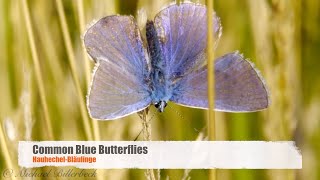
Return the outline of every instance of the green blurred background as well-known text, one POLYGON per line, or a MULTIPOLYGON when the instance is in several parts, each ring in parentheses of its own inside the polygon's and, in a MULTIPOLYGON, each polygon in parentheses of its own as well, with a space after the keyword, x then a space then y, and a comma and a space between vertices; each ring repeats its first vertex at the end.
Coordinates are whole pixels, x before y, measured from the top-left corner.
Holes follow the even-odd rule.
MULTIPOLYGON (((0 165, 1 179, 3 170, 9 168, 19 170, 17 159, 17 145, 20 140, 134 140, 142 128, 141 120, 137 114, 115 121, 94 121, 88 118, 85 105, 85 99, 93 65, 85 53, 81 37, 90 23, 104 16, 116 14, 135 15, 142 30, 146 19, 143 14, 152 19, 156 13, 173 1, 121 0, 55 0, 18 0, 14 1, 0 0, 0 122, 1 144, 0 165)), ((216 128, 217 140, 255 140, 272 141, 291 140, 295 141, 303 156, 303 170, 217 170, 218 179, 280 179, 302 179, 315 180, 320 179, 320 100, 320 79, 319 72, 320 62, 318 57, 320 50, 320 0, 247 0, 243 1, 231 0, 215 0, 215 10, 222 20, 223 32, 215 56, 219 56, 232 51, 239 50, 256 65, 265 79, 271 93, 272 105, 264 112, 231 114, 216 112, 216 128)), ((206 136, 206 111, 177 106, 171 103, 164 113, 160 114, 152 107, 149 112, 148 119, 152 117, 152 140, 203 140, 206 136)), ((132 169, 123 169, 119 170, 98 170, 99 179, 145 179, 144 170, 132 169)), ((208 170, 160 170, 161 179, 208 179, 208 170)), ((194 1, 204 5, 204 1, 194 1)))

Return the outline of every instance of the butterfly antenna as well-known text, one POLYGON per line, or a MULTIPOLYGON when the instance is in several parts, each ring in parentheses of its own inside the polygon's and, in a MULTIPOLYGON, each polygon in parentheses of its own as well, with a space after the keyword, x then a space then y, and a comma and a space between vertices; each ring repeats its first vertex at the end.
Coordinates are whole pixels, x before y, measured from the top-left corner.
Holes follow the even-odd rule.
POLYGON ((177 111, 173 108, 167 104, 167 108, 168 107, 174 111, 181 119, 184 119, 184 117, 177 111))
MULTIPOLYGON (((177 111, 173 108, 171 106, 167 105, 167 107, 171 108, 169 109, 175 110, 173 111, 177 113, 176 114, 182 118, 183 119, 184 119, 182 115, 177 111)), ((205 126, 201 129, 203 130, 199 130, 196 128, 194 128, 194 131, 198 133, 202 133, 207 127, 205 126)))

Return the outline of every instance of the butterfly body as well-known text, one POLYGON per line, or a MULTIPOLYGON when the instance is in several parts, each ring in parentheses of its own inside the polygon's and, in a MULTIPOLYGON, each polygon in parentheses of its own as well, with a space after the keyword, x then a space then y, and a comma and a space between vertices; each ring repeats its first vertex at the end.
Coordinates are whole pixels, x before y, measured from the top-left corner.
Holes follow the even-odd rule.
POLYGON ((148 21, 146 25, 146 35, 148 47, 148 50, 151 60, 150 81, 151 79, 150 90, 152 102, 159 111, 159 112, 163 112, 168 102, 172 95, 172 88, 170 80, 166 70, 166 65, 164 61, 159 39, 153 21, 148 21))
MULTIPOLYGON (((172 5, 159 12, 153 21, 148 21, 146 25, 146 32, 147 48, 144 47, 138 26, 132 16, 108 16, 103 18, 89 28, 84 37, 84 43, 88 53, 96 63, 91 87, 88 96, 87 103, 90 116, 95 119, 111 120, 120 118, 142 110, 152 104, 162 113, 169 100, 184 106, 203 109, 208 109, 208 88, 215 88, 215 110, 229 112, 250 112, 257 111, 267 108, 269 104, 269 96, 262 78, 250 62, 246 60, 237 52, 229 53, 215 60, 215 87, 207 87, 206 49, 207 33, 206 7, 198 4, 188 3, 183 3, 179 5, 172 5)), ((215 45, 217 43, 222 30, 219 18, 213 13, 215 45)))

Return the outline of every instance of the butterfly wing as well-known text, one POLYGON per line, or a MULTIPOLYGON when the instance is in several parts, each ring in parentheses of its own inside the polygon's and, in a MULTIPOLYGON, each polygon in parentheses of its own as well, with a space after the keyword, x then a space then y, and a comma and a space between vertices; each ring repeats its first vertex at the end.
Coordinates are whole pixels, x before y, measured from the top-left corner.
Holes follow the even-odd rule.
MULTIPOLYGON (((193 67, 204 64, 206 60, 204 56, 206 46, 207 32, 207 26, 206 7, 202 5, 198 5, 193 3, 181 3, 183 4, 169 6, 157 14, 154 21, 161 45, 161 49, 164 55, 167 70, 170 76, 187 74, 193 67)), ((215 14, 213 19, 214 29, 216 45, 221 34, 221 29, 220 20, 215 14)))
POLYGON ((91 87, 87 101, 89 112, 91 117, 97 119, 103 119, 107 120, 116 119, 139 111, 147 107, 151 101, 147 86, 145 81, 148 76, 148 67, 140 33, 136 24, 132 16, 109 16, 104 18, 103 18, 89 28, 84 37, 84 43, 88 53, 95 61, 97 64, 94 73, 91 87))
MULTIPOLYGON (((215 77, 216 81, 215 88, 215 109, 220 111, 231 112, 249 112, 261 110, 267 108, 269 104, 269 96, 262 78, 253 66, 253 64, 243 58, 238 52, 234 52, 225 55, 219 58, 215 62, 215 77)), ((208 109, 207 79, 207 67, 203 67, 197 71, 194 71, 188 75, 182 78, 174 92, 174 94, 171 99, 172 101, 185 106, 189 106, 197 108, 208 109)))

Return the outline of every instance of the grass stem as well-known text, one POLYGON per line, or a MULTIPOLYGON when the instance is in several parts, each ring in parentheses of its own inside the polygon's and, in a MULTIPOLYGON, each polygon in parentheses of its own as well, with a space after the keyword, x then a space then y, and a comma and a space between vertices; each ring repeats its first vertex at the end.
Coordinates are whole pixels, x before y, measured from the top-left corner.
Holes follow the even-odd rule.
POLYGON ((58 14, 61 25, 64 40, 70 65, 71 71, 72 76, 74 81, 78 99, 80 107, 80 111, 82 118, 85 131, 86 137, 89 140, 93 140, 92 136, 89 119, 87 114, 86 107, 83 98, 80 83, 76 70, 75 59, 75 57, 73 49, 69 32, 67 24, 66 19, 65 13, 63 9, 63 5, 61 0, 56 0, 56 4, 58 12, 58 14))
MULTIPOLYGON (((208 101, 209 105, 208 114, 208 121, 207 125, 208 129, 208 135, 209 141, 213 141, 216 139, 215 134, 215 116, 214 107, 215 91, 215 87, 214 66, 214 34, 213 29, 214 31, 213 22, 213 0, 207 0, 207 24, 208 28, 207 33, 207 61, 208 75, 207 73, 208 79, 208 101)), ((216 169, 210 169, 209 172, 209 179, 212 180, 216 180, 217 178, 216 169)))
MULTIPOLYGON (((79 23, 80 33, 83 34, 85 30, 85 18, 84 11, 83 0, 77 0, 77 7, 79 19, 79 23)), ((90 62, 85 51, 81 51, 83 52, 83 56, 85 75, 86 83, 88 86, 91 78, 91 71, 90 62)))
POLYGON ((48 109, 47 101, 46 98, 44 85, 42 77, 43 77, 40 68, 39 60, 35 44, 35 40, 31 23, 31 19, 28 6, 26 0, 23 0, 22 3, 23 12, 26 24, 27 31, 29 40, 29 44, 31 49, 31 52, 36 79, 37 85, 39 89, 40 98, 42 107, 43 107, 45 122, 46 130, 48 137, 49 141, 54 139, 53 131, 49 114, 48 109))
MULTIPOLYGON (((78 11, 80 32, 83 33, 84 33, 85 29, 85 17, 84 12, 83 1, 82 0, 78 0, 77 7, 78 11)), ((83 58, 85 69, 84 67, 86 83, 87 87, 88 87, 91 78, 90 67, 90 62, 85 51, 83 49, 82 54, 83 52, 83 58)), ((93 132, 94 140, 99 141, 101 140, 100 133, 99 125, 97 120, 93 120, 92 122, 93 128, 93 132)))
MULTIPOLYGON (((146 141, 151 141, 151 125, 150 121, 147 120, 147 115, 148 109, 144 109, 141 114, 141 116, 140 116, 142 120, 143 130, 143 140, 146 141)), ((151 180, 155 180, 156 179, 154 173, 153 169, 147 169, 145 173, 146 177, 151 180)))
MULTIPOLYGON (((0 126, 0 135, 1 149, 2 155, 7 166, 7 168, 13 170, 13 166, 12 162, 8 148, 7 143, 3 130, 2 126, 0 126)), ((16 179, 15 176, 10 177, 13 179, 16 179)))

